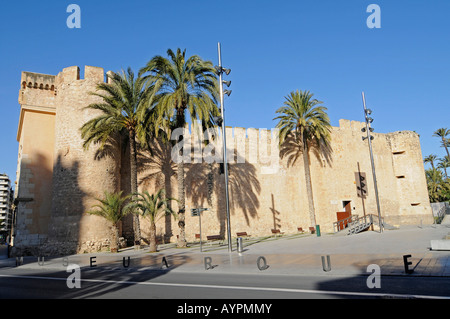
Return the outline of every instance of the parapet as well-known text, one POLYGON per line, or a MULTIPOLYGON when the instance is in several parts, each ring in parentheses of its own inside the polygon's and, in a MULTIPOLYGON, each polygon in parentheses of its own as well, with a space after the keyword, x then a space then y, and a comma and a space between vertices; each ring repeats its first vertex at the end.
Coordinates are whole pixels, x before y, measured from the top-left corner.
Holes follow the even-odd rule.
POLYGON ((85 66, 84 73, 84 79, 81 79, 80 74, 80 68, 77 66, 73 66, 62 69, 64 70, 58 74, 58 83, 67 83, 80 80, 86 80, 96 82, 104 82, 105 76, 104 69, 100 67, 89 66, 85 66))
POLYGON ((21 88, 24 89, 29 88, 54 91, 55 89, 55 79, 56 77, 52 75, 42 74, 30 72, 22 72, 21 79, 21 88))
POLYGON ((339 128, 342 129, 355 130, 359 130, 364 127, 365 127, 365 122, 355 121, 348 120, 344 119, 340 119, 339 122, 339 128))
MULTIPOLYGON (((24 90, 28 88, 33 89, 46 90, 53 91, 56 96, 57 86, 61 83, 65 83, 74 81, 81 80, 80 75, 80 68, 77 66, 73 66, 62 69, 64 70, 57 75, 58 76, 53 75, 43 74, 31 72, 22 72, 21 79, 21 89, 24 90)), ((84 79, 97 82, 103 82, 105 78, 104 69, 100 67, 89 66, 85 66, 84 79)))

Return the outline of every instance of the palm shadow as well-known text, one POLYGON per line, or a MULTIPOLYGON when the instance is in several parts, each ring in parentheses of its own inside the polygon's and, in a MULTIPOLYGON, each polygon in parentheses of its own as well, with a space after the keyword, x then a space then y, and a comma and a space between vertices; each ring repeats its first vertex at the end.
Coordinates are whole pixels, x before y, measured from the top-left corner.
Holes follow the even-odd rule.
MULTIPOLYGON (((291 134, 289 134, 286 138, 284 142, 280 147, 280 155, 281 159, 286 158, 287 160, 287 166, 294 166, 298 159, 303 153, 303 148, 302 143, 291 134)), ((326 143, 314 141, 308 145, 310 151, 314 154, 316 158, 323 167, 325 165, 324 161, 330 166, 332 166, 332 157, 333 151, 331 143, 326 143)))
MULTIPOLYGON (((186 195, 190 197, 192 205, 199 207, 209 206, 214 211, 219 222, 219 235, 225 239, 226 223, 227 218, 226 213, 225 176, 223 170, 223 164, 213 163, 199 163, 197 164, 186 164, 186 195)), ((229 164, 228 169, 229 176, 228 180, 229 200, 230 215, 236 216, 241 213, 244 218, 247 226, 250 226, 250 220, 256 218, 258 214, 258 210, 260 206, 259 197, 261 190, 261 186, 256 174, 257 172, 255 166, 246 161, 242 163, 229 164)))
MULTIPOLYGON (((223 164, 215 163, 206 163, 202 159, 202 163, 184 163, 186 197, 193 207, 208 207, 214 212, 219 222, 220 236, 225 239, 226 220, 225 176, 223 172, 223 164)), ((250 220, 257 217, 260 205, 259 198, 261 186, 257 176, 257 168, 246 160, 242 163, 229 164, 229 202, 231 215, 242 214, 247 225, 250 226, 250 220)), ((138 161, 139 185, 144 188, 165 188, 167 197, 175 199, 173 185, 177 183, 171 179, 177 175, 177 165, 172 160, 172 145, 161 140, 154 140, 152 144, 152 152, 139 152, 138 161)), ((170 215, 165 218, 165 232, 161 241, 168 243, 173 235, 172 222, 170 215)), ((195 154, 191 154, 194 159, 195 154)))
MULTIPOLYGON (((172 146, 160 139, 154 139, 152 142, 152 147, 151 152, 142 149, 138 153, 138 175, 139 173, 138 185, 145 189, 149 188, 150 185, 154 185, 155 189, 165 189, 167 198, 175 198, 172 185, 172 177, 176 175, 176 165, 171 158, 172 146)), ((168 243, 173 235, 171 215, 165 216, 165 231, 163 237, 159 240, 164 243, 168 243)))

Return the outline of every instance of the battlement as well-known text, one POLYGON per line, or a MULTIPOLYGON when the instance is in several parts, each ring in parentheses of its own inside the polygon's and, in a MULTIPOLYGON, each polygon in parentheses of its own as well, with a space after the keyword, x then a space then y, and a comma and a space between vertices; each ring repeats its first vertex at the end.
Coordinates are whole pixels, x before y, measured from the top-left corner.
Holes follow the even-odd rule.
MULTIPOLYGON (((52 75, 29 72, 23 71, 21 77, 21 90, 30 89, 34 89, 54 91, 56 96, 56 90, 59 83, 66 82, 71 82, 73 81, 82 80, 80 77, 80 68, 77 66, 71 66, 73 67, 64 68, 62 72, 57 75, 52 75)), ((85 66, 84 73, 84 80, 87 80, 99 82, 103 82, 105 78, 104 68, 99 67, 85 66)))
POLYGON ((105 76, 104 69, 100 67, 89 66, 85 66, 84 71, 84 79, 81 78, 80 73, 80 68, 77 66, 72 66, 63 69, 63 71, 58 74, 57 79, 57 83, 64 83, 82 80, 92 81, 99 82, 104 82, 105 76))
POLYGON ((21 85, 22 89, 30 88, 31 89, 49 90, 54 91, 55 89, 55 78, 57 78, 53 75, 42 74, 30 72, 22 72, 21 79, 21 85))

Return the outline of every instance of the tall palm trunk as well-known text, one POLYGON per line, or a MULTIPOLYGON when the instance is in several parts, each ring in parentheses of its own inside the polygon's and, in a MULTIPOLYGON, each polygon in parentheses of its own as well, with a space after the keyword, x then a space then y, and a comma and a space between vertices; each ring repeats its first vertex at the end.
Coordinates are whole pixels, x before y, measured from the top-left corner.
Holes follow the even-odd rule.
MULTIPOLYGON (((186 237, 185 232, 185 185, 184 156, 184 147, 179 150, 179 155, 180 157, 178 161, 177 168, 178 195, 178 205, 179 209, 178 214, 178 223, 180 230, 178 241, 178 247, 181 248, 187 247, 186 237)), ((181 107, 174 106, 177 111, 177 123, 180 128, 184 128, 185 120, 184 111, 185 113, 185 107, 182 102, 181 107)), ((179 136, 179 143, 183 141, 184 135, 179 136)))
MULTIPOLYGON (((137 183, 137 163, 136 148, 135 131, 131 129, 129 131, 130 155, 130 170, 131 192, 132 194, 136 194, 138 190, 137 183)), ((141 237, 140 230, 140 226, 139 217, 134 213, 133 220, 134 242, 135 248, 140 248, 141 237)), ((136 197, 133 195, 133 199, 136 197)))
POLYGON ((156 226, 154 221, 151 221, 150 229, 149 233, 150 239, 149 251, 152 252, 156 252, 157 250, 157 245, 156 230, 156 226))
POLYGON ((178 223, 180 230, 178 241, 178 247, 187 247, 185 232, 185 186, 184 169, 184 165, 183 158, 180 159, 182 160, 178 163, 177 168, 178 193, 178 208, 179 206, 178 216, 179 220, 178 223))
POLYGON ((442 137, 442 142, 445 149, 448 157, 450 158, 449 150, 448 149, 446 139, 445 137, 442 137))
POLYGON ((312 184, 311 177, 310 168, 309 153, 309 149, 307 145, 307 143, 303 138, 303 151, 302 151, 304 166, 305 174, 306 188, 308 200, 309 212, 311 226, 315 227, 316 225, 315 210, 313 196, 312 184))
POLYGON ((110 247, 110 252, 112 253, 116 253, 118 252, 118 248, 119 230, 118 223, 113 223, 112 228, 112 233, 110 247))

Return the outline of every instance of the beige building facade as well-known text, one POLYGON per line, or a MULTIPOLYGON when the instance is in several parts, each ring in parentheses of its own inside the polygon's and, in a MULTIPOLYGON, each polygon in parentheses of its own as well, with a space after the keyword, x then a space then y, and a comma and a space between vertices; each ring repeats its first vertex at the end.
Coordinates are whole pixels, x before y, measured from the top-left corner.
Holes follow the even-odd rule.
MULTIPOLYGON (((17 137, 19 144, 16 195, 16 218, 14 228, 14 251, 16 255, 30 254, 57 255, 88 252, 108 249, 111 225, 103 219, 86 213, 106 191, 129 191, 129 165, 126 151, 112 146, 108 152, 100 152, 94 147, 83 150, 79 127, 97 114, 84 108, 99 98, 88 94, 94 91, 96 84, 106 79, 103 68, 85 66, 84 79, 80 79, 80 70, 77 66, 66 68, 56 76, 26 72, 22 73, 19 101, 21 108, 17 137)), ((273 228, 285 233, 296 233, 299 226, 306 230, 311 226, 309 214, 303 161, 294 148, 287 152, 280 152, 275 132, 248 128, 227 128, 231 225, 231 233, 246 232, 252 236, 268 236, 273 228)), ((317 154, 311 152, 311 171, 316 220, 322 232, 333 232, 333 223, 346 214, 362 215, 377 214, 377 210, 367 140, 363 142, 361 128, 366 124, 356 121, 340 120, 339 127, 332 127, 331 149, 317 154), (356 175, 364 173, 367 179, 367 197, 358 196, 356 175)), ((427 190, 419 137, 415 132, 404 131, 385 134, 374 133, 373 148, 379 193, 381 214, 386 222, 395 225, 429 223, 433 221, 427 190)), ((186 233, 188 241, 194 241, 199 229, 199 218, 191 216, 190 209, 201 207, 210 209, 202 213, 202 230, 204 238, 208 235, 226 235, 225 183, 220 163, 204 160, 212 151, 198 141, 197 130, 193 127, 185 130, 185 140, 191 142, 191 155, 185 164, 186 192, 186 233)), ((171 148, 162 144, 155 144, 153 156, 141 152, 138 163, 139 190, 154 191, 163 187, 171 197, 177 198, 176 165, 173 161, 171 148)), ((157 231, 160 242, 174 242, 179 232, 177 221, 164 216, 157 224, 157 231)), ((122 222, 121 234, 130 244, 133 238, 131 217, 122 222)), ((141 231, 144 242, 148 237, 149 225, 146 220, 141 220, 141 231)), ((220 145, 217 145, 215 155, 220 158, 220 145)))

